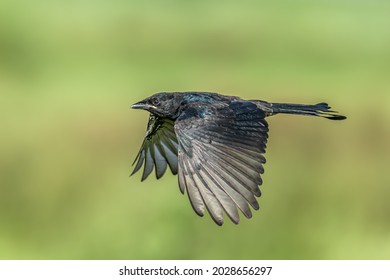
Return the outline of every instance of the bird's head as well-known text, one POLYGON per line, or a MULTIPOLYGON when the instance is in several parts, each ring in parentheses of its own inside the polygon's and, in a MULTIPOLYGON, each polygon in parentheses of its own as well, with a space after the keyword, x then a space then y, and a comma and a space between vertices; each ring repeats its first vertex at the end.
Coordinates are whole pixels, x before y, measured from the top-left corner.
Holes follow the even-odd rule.
POLYGON ((132 105, 131 108, 136 109, 141 109, 149 111, 151 113, 161 117, 165 117, 173 119, 177 118, 180 105, 181 104, 182 96, 180 93, 168 92, 160 92, 162 93, 157 93, 143 100, 132 105))

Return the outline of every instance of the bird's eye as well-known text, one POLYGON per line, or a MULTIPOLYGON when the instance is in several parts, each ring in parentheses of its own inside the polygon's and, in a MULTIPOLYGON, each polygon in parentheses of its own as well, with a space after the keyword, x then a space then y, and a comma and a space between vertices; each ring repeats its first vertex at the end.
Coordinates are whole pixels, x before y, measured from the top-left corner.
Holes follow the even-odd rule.
POLYGON ((160 104, 160 100, 157 98, 152 98, 150 101, 150 103, 154 106, 156 106, 160 104))

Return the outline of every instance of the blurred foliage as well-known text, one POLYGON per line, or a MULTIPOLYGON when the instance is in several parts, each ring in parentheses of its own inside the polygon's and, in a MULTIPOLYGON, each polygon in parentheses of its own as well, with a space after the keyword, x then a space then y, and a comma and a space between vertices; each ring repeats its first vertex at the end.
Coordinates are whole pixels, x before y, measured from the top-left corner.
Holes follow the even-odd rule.
POLYGON ((390 78, 390 2, 377 0, 261 1, 34 1, 0 1, 0 259, 390 259, 390 78), (142 141, 147 121, 147 113, 128 109, 130 105, 156 91, 212 91, 249 98, 280 102, 312 103, 326 101, 349 118, 342 122, 296 116, 277 116, 269 119, 270 135, 260 209, 250 221, 243 218, 239 226, 227 221, 223 227, 216 226, 209 217, 198 218, 186 198, 180 194, 175 177, 168 173, 160 181, 150 178, 141 184, 139 174, 129 178, 132 162, 142 141))

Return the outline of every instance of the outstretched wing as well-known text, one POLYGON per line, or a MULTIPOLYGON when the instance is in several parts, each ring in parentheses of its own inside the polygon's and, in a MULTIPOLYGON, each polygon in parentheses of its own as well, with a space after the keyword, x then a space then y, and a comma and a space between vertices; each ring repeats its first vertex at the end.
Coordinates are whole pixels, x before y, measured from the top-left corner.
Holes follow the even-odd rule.
POLYGON ((256 210, 260 208, 256 199, 261 195, 259 186, 262 182, 260 175, 264 172, 263 165, 265 161, 264 156, 268 134, 268 125, 266 121, 264 112, 251 102, 243 101, 233 101, 229 105, 225 104, 220 108, 213 107, 209 104, 196 106, 186 109, 176 121, 175 129, 179 142, 179 167, 178 172, 180 189, 183 194, 186 190, 193 208, 198 215, 203 216, 205 207, 218 225, 223 225, 223 213, 224 211, 235 224, 239 222, 238 208, 249 219, 252 215, 249 204, 256 210))
POLYGON ((174 129, 174 121, 164 118, 158 117, 152 114, 150 114, 146 135, 140 150, 133 164, 137 163, 131 175, 137 172, 142 166, 144 163, 144 168, 142 177, 142 181, 146 179, 155 167, 157 179, 161 178, 165 172, 168 164, 173 174, 177 174, 178 170, 178 143, 174 129))

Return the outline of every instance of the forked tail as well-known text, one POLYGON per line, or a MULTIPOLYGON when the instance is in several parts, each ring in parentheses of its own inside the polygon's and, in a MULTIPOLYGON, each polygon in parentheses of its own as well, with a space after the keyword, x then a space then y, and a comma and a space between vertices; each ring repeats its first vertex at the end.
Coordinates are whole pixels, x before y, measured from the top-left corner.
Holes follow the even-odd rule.
POLYGON ((294 104, 282 103, 271 103, 271 107, 274 114, 280 113, 289 114, 307 115, 312 116, 317 116, 322 117, 333 120, 343 120, 347 118, 344 116, 339 114, 335 111, 330 110, 330 108, 327 103, 320 103, 313 105, 294 104))

